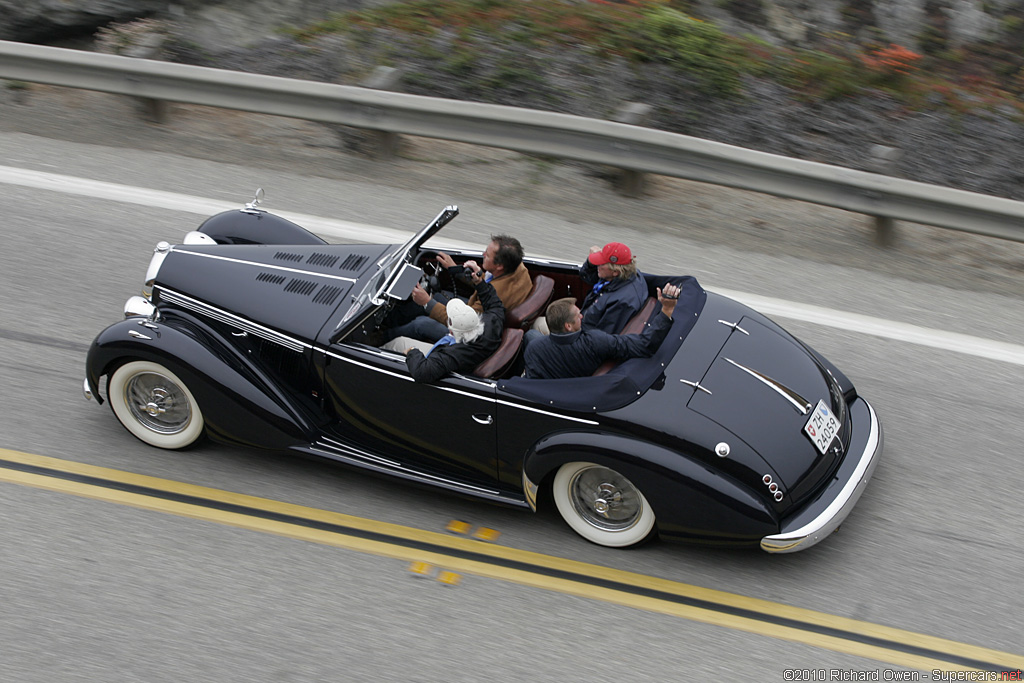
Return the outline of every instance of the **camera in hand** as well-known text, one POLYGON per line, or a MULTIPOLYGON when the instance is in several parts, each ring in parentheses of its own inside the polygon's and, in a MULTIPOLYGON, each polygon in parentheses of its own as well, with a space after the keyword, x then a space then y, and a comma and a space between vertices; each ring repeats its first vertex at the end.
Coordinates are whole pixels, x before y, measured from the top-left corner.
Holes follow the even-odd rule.
POLYGON ((462 278, 466 281, 471 283, 473 280, 473 276, 475 272, 471 267, 467 266, 463 266, 462 274, 462 278))

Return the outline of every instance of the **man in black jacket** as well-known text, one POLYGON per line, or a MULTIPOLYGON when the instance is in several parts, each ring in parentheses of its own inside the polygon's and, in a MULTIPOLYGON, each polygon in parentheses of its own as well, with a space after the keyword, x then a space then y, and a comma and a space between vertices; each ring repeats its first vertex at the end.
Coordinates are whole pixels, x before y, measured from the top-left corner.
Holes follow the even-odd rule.
POLYGON ((406 363, 415 381, 432 382, 452 373, 469 373, 494 352, 500 344, 504 324, 505 310, 501 300, 491 284, 482 280, 483 271, 477 271, 472 277, 478 297, 483 306, 483 312, 479 314, 464 302, 456 298, 446 303, 449 333, 425 352, 413 345, 406 350, 406 363))
POLYGON ((650 356, 661 346, 672 324, 672 316, 679 294, 679 287, 667 283, 663 289, 658 288, 658 299, 662 306, 661 311, 641 334, 613 335, 598 329, 582 329, 583 316, 572 298, 561 299, 551 303, 546 312, 547 322, 552 334, 532 340, 525 350, 526 377, 533 379, 549 379, 590 376, 607 360, 625 360, 629 358, 650 356))

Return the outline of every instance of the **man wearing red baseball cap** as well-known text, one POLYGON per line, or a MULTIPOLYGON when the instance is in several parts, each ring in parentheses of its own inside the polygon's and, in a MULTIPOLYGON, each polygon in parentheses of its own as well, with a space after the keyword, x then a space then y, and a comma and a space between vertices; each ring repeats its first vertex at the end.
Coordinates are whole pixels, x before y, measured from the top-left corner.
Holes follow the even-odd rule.
POLYGON ((598 329, 613 334, 618 334, 626 324, 643 306, 649 295, 645 280, 637 270, 636 261, 629 247, 619 242, 611 242, 602 247, 592 246, 587 260, 580 267, 580 275, 584 282, 593 285, 592 291, 588 293, 580 307, 583 329, 598 329))
POLYGON ((631 263, 633 259, 630 249, 624 244, 616 242, 611 242, 600 248, 595 246, 591 247, 591 252, 588 259, 593 265, 598 266, 609 264, 622 264, 631 263))

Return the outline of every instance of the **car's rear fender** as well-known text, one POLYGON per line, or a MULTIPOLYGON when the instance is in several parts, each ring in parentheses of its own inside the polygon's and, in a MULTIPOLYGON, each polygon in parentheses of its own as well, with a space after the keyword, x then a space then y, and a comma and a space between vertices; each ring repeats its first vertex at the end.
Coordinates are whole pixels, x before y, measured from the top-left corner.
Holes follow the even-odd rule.
POLYGON ((94 397, 102 402, 99 390, 100 378, 133 359, 151 361, 165 366, 186 383, 202 410, 209 435, 216 440, 261 448, 280 449, 315 440, 316 429, 296 403, 269 380, 262 371, 237 350, 208 334, 200 341, 195 330, 180 329, 165 321, 154 324, 135 317, 113 324, 100 333, 90 348, 87 359, 87 381, 94 397))
POLYGON ((626 477, 643 492, 655 513, 659 535, 680 540, 714 540, 723 544, 756 545, 765 534, 777 533, 778 519, 762 500, 737 481, 717 473, 695 458, 654 444, 625 436, 596 431, 565 431, 542 438, 527 455, 524 464, 524 484, 528 500, 532 497, 528 486, 541 484, 563 464, 578 461, 590 462, 611 468, 626 477))

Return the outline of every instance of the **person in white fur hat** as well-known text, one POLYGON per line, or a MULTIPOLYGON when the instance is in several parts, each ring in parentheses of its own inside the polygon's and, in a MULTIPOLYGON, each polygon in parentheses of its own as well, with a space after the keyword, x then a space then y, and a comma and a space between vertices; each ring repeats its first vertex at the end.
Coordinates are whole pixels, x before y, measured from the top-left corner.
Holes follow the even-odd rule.
MULTIPOLYGON (((505 309, 493 286, 481 279, 482 271, 478 271, 472 277, 479 300, 483 305, 483 312, 479 314, 471 307, 459 299, 453 299, 446 304, 449 334, 425 350, 423 344, 411 339, 405 349, 407 367, 415 381, 431 382, 453 373, 469 373, 496 350, 500 344, 504 325, 505 309)), ((396 343, 405 338, 399 338, 389 343, 395 349, 396 343)))

